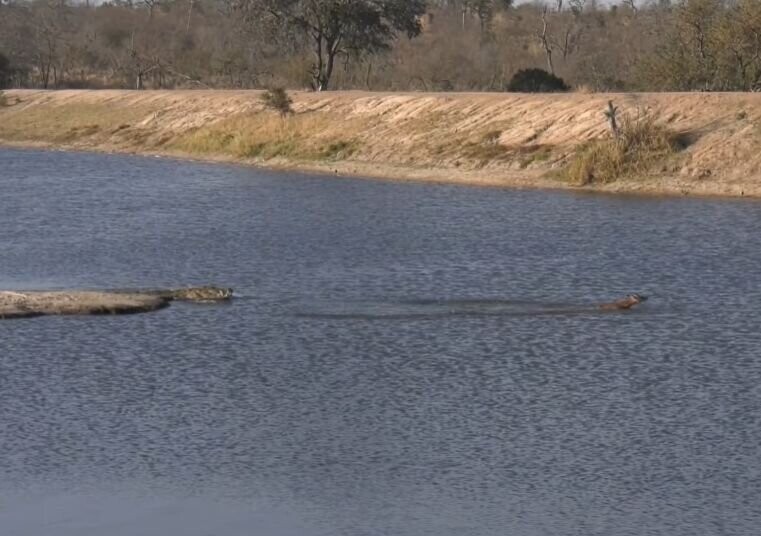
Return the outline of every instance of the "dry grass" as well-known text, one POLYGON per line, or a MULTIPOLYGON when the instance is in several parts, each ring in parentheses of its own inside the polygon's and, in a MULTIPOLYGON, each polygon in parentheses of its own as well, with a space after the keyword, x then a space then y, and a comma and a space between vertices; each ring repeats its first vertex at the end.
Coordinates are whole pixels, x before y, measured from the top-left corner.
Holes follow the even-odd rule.
POLYGON ((618 137, 592 141, 579 147, 565 171, 565 177, 569 182, 579 185, 602 184, 610 183, 625 177, 635 177, 647 175, 656 165, 677 152, 679 147, 677 135, 664 127, 655 123, 653 117, 645 116, 634 119, 624 118, 618 137))
POLYGON ((358 150, 361 144, 357 137, 362 127, 361 121, 334 121, 324 113, 312 113, 277 117, 267 113, 257 112, 236 116, 195 130, 179 136, 169 144, 171 148, 194 155, 222 155, 263 160, 282 158, 298 160, 337 160, 349 158, 358 150))
POLYGON ((5 107, 10 105, 10 104, 7 97, 3 91, 0 91, 0 107, 5 107))
POLYGON ((588 84, 579 84, 572 89, 576 93, 585 94, 589 94, 596 93, 596 91, 593 86, 592 86, 588 84))
POLYGON ((545 163, 552 158, 553 154, 552 148, 549 146, 540 145, 536 146, 529 146, 530 150, 524 150, 524 155, 519 162, 519 168, 524 169, 536 165, 545 163))
POLYGON ((546 148, 535 144, 507 144, 502 141, 502 136, 511 126, 506 125, 502 128, 478 131, 465 138, 454 136, 444 145, 439 147, 439 152, 455 155, 468 166, 477 169, 496 165, 517 163, 520 168, 524 169, 535 161, 545 160, 548 155, 546 148))
POLYGON ((525 169, 535 164, 545 162, 552 157, 552 147, 534 143, 516 144, 506 144, 501 141, 504 130, 488 130, 467 140, 450 143, 446 148, 448 153, 455 154, 477 169, 500 164, 515 165, 521 169, 525 169))
POLYGON ((483 141, 477 142, 468 142, 461 144, 458 151, 464 159, 475 162, 478 167, 482 167, 490 163, 508 160, 512 157, 511 152, 507 147, 500 144, 498 142, 487 137, 483 141))
POLYGON ((497 185, 571 187, 581 183, 600 190, 761 196, 761 123, 752 112, 761 106, 761 94, 646 94, 618 95, 567 93, 562 95, 365 93, 359 92, 292 93, 295 115, 281 119, 265 107, 257 91, 36 91, 10 90, 5 92, 12 105, 0 108, 0 143, 94 150, 152 153, 260 163, 267 165, 403 179, 497 185), (622 142, 610 139, 600 113, 612 96, 626 108, 649 110, 653 117, 663 117, 670 131, 684 133, 676 144, 671 133, 647 121, 625 128, 622 142))
POLYGON ((5 115, 0 123, 0 138, 12 141, 29 140, 31 131, 35 140, 39 141, 59 143, 74 143, 84 138, 90 138, 100 133, 95 139, 89 141, 107 140, 110 134, 120 126, 129 123, 146 114, 145 110, 139 107, 131 107, 97 104, 77 104, 71 103, 64 106, 31 107, 23 110, 14 111, 15 107, 8 109, 13 111, 5 115))

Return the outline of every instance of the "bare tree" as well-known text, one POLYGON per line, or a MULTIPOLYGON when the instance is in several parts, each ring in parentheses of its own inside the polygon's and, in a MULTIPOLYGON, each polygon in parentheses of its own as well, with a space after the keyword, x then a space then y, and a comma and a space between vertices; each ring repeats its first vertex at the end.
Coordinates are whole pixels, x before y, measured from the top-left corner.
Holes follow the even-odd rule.
POLYGON ((334 71, 336 59, 339 55, 373 53, 386 50, 400 32, 412 37, 420 33, 419 17, 425 13, 425 0, 339 0, 326 2, 313 0, 240 0, 239 7, 260 21, 264 15, 268 16, 270 24, 275 27, 295 29, 311 43, 315 59, 311 71, 314 89, 321 91, 328 89, 334 71))
POLYGON ((129 53, 132 63, 135 79, 135 84, 134 89, 139 90, 144 89, 144 82, 145 76, 160 68, 160 63, 153 58, 146 57, 138 51, 135 45, 135 32, 133 31, 131 36, 129 53))
POLYGON ((554 75, 555 73, 552 56, 553 50, 550 37, 548 35, 548 30, 547 13, 548 9, 545 5, 541 13, 542 29, 537 35, 544 50, 546 57, 547 64, 549 72, 554 75))
POLYGON ((148 10, 149 16, 149 20, 152 20, 153 18, 154 13, 154 9, 160 5, 161 1, 162 0, 140 0, 146 7, 148 10))
POLYGON ((577 24, 575 19, 569 23, 567 23, 561 34, 560 38, 551 37, 550 40, 553 46, 560 50, 563 61, 567 60, 569 55, 579 46, 579 43, 583 34, 584 26, 577 24))

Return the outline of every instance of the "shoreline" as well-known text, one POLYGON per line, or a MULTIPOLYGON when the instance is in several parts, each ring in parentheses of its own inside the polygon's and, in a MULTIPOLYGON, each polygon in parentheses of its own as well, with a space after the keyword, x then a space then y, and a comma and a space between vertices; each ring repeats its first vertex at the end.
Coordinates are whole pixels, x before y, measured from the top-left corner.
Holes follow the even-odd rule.
POLYGON ((179 153, 123 151, 102 148, 64 147, 42 142, 22 143, 10 143, 0 140, 0 150, 6 149, 109 155, 116 156, 134 156, 144 158, 160 158, 190 163, 230 165, 281 173, 290 173, 351 180, 366 180, 415 184, 431 184, 524 191, 534 191, 561 192, 570 194, 642 198, 680 198, 761 201, 761 193, 751 195, 735 193, 666 190, 662 189, 645 187, 633 189, 626 186, 601 188, 597 186, 580 186, 566 185, 546 180, 511 183, 498 180, 473 180, 467 176, 455 175, 437 177, 417 174, 405 174, 405 168, 395 168, 399 173, 389 174, 372 173, 369 169, 365 174, 354 170, 359 166, 355 163, 336 172, 324 166, 313 166, 301 163, 284 163, 276 165, 242 160, 224 157, 203 157, 179 153))
MULTIPOLYGON (((17 90, 5 92, 14 103, 0 110, 0 147, 164 157, 178 160, 251 166, 264 169, 357 178, 491 187, 646 196, 761 198, 761 96, 753 94, 707 94, 715 110, 706 104, 706 94, 530 95, 498 94, 381 94, 358 92, 294 93, 295 117, 283 120, 261 107, 258 91, 53 91, 17 90), (688 102, 697 110, 694 117, 685 116, 683 122, 707 121, 715 125, 713 132, 700 124, 675 129, 685 133, 701 131, 696 140, 658 171, 644 177, 627 177, 607 184, 575 185, 559 178, 559 172, 580 145, 605 135, 606 124, 597 117, 597 106, 610 97, 621 100, 649 101, 647 108, 654 114, 674 100, 678 109, 688 102), (726 117, 726 109, 739 106, 753 114, 736 114, 734 121, 726 117), (553 114, 530 110, 552 105, 558 109, 553 114), (574 127, 563 128, 558 122, 573 123, 574 127), (720 111, 725 112, 722 121, 715 120, 720 111)), ((671 115, 668 124, 678 123, 671 115)))
POLYGON ((409 167, 386 166, 379 172, 376 165, 360 162, 339 162, 328 165, 321 165, 317 163, 289 161, 261 162, 249 159, 240 159, 223 155, 211 156, 200 156, 186 153, 169 151, 138 151, 99 147, 64 146, 46 142, 9 142, 0 140, 0 149, 33 150, 59 152, 121 156, 134 156, 146 158, 164 158, 183 162, 232 165, 275 172, 284 172, 363 180, 376 180, 394 182, 427 183, 493 188, 572 191, 594 193, 599 191, 592 188, 570 186, 545 180, 539 185, 533 181, 520 181, 515 183, 498 178, 475 178, 469 173, 453 174, 448 170, 426 170, 409 167))

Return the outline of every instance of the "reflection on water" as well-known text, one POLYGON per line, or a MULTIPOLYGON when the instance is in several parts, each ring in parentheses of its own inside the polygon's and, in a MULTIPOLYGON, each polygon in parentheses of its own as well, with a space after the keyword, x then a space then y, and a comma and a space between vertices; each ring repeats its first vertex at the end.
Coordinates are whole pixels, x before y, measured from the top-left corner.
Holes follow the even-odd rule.
POLYGON ((114 156, 0 151, 0 288, 153 287, 200 284, 232 286, 240 297, 227 307, 179 304, 151 315, 86 318, 42 318, 0 323, 0 534, 12 536, 253 535, 577 535, 752 536, 761 524, 761 348, 758 271, 761 260, 761 205, 753 202, 598 197, 286 176, 250 169, 114 156), (652 299, 633 311, 609 314, 592 307, 631 292, 647 293, 652 299))

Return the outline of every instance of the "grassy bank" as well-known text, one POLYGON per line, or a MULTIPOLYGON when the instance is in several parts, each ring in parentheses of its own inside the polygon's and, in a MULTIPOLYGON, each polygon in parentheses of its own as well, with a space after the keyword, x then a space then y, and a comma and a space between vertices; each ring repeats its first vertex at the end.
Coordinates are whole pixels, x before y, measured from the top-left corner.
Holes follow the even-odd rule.
POLYGON ((265 108, 257 91, 57 91, 7 91, 5 105, 0 107, 0 142, 5 144, 167 155, 398 179, 443 181, 497 186, 575 188, 606 191, 761 196, 761 94, 654 94, 582 95, 465 94, 293 93, 295 114, 283 117, 265 108), (620 118, 627 137, 613 139, 603 112, 610 99, 620 108, 620 118))

